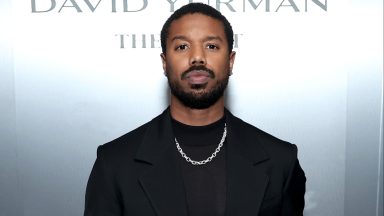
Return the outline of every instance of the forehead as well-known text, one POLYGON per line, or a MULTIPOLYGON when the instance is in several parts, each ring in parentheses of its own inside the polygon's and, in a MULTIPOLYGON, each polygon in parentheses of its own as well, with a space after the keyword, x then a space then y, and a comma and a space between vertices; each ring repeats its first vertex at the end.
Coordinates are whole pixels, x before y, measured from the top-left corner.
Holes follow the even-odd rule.
POLYGON ((197 39, 203 37, 212 36, 219 37, 223 40, 227 39, 226 38, 224 30, 224 24, 219 20, 203 14, 199 13, 194 13, 192 14, 187 14, 178 19, 174 20, 171 24, 168 31, 169 32, 168 36, 168 40, 172 40, 173 37, 178 36, 182 36, 193 39, 197 39))

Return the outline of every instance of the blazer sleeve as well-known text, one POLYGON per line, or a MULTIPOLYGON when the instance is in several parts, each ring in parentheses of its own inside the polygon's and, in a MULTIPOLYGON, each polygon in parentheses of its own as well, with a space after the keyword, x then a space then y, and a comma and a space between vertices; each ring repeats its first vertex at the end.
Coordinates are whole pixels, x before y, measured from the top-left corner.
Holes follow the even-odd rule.
POLYGON ((304 207, 305 205, 305 201, 304 197, 306 188, 306 178, 304 172, 301 167, 299 163, 298 159, 296 159, 292 168, 286 184, 284 188, 283 201, 282 212, 281 216, 303 216, 304 207))
POLYGON ((121 207, 118 197, 118 192, 116 184, 114 183, 114 179, 112 167, 108 169, 102 149, 103 150, 102 146, 99 146, 97 150, 97 158, 92 169, 88 182, 86 190, 85 201, 85 205, 84 216, 122 216, 121 207))

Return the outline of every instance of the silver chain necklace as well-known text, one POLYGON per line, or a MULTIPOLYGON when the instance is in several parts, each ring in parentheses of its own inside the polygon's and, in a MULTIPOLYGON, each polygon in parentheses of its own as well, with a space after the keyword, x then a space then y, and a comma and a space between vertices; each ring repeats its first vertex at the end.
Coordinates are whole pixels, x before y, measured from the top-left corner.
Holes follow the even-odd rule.
POLYGON ((206 159, 201 161, 197 161, 193 160, 184 153, 178 142, 176 138, 175 137, 175 141, 177 149, 181 155, 185 160, 193 165, 203 165, 211 161, 212 161, 212 159, 216 157, 217 153, 219 153, 221 149, 226 138, 227 132, 226 124, 225 123, 223 135, 219 144, 218 145, 218 146, 212 154, 211 156, 206 159))

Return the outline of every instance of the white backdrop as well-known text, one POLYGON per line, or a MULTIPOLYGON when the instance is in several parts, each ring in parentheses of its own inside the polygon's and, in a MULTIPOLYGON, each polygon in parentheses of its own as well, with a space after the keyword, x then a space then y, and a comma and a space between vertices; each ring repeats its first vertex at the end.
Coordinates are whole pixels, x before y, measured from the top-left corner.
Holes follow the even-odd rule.
MULTIPOLYGON (((0 64, 0 176, 0 215, 82 215, 86 182, 94 160, 97 146, 118 137, 155 117, 168 105, 168 92, 166 79, 161 68, 159 35, 162 25, 173 9, 179 8, 189 1, 147 0, 106 1, 76 0, 36 0, 26 1, 9 0, 0 2, 0 64)), ((308 179, 305 211, 307 216, 382 215, 382 194, 383 52, 383 2, 379 0, 323 0, 254 0, 211 1, 202 1, 219 9, 229 19, 237 35, 236 44, 237 57, 227 93, 227 105, 234 114, 275 136, 298 145, 300 161, 308 179)))

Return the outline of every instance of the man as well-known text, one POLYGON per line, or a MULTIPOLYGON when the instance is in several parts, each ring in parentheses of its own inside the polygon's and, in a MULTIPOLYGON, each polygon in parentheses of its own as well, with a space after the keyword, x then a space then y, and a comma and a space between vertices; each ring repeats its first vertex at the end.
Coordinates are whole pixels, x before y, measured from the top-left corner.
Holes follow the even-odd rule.
POLYGON ((233 32, 228 20, 212 7, 199 3, 191 3, 179 9, 166 21, 161 32, 162 53, 161 57, 165 74, 168 80, 171 91, 170 107, 151 121, 113 141, 99 147, 97 157, 87 186, 84 216, 91 216, 235 216, 257 215, 262 216, 303 215, 305 186, 305 176, 297 160, 297 149, 295 145, 280 140, 238 119, 225 109, 223 94, 231 75, 236 53, 232 51, 233 43, 233 32))

